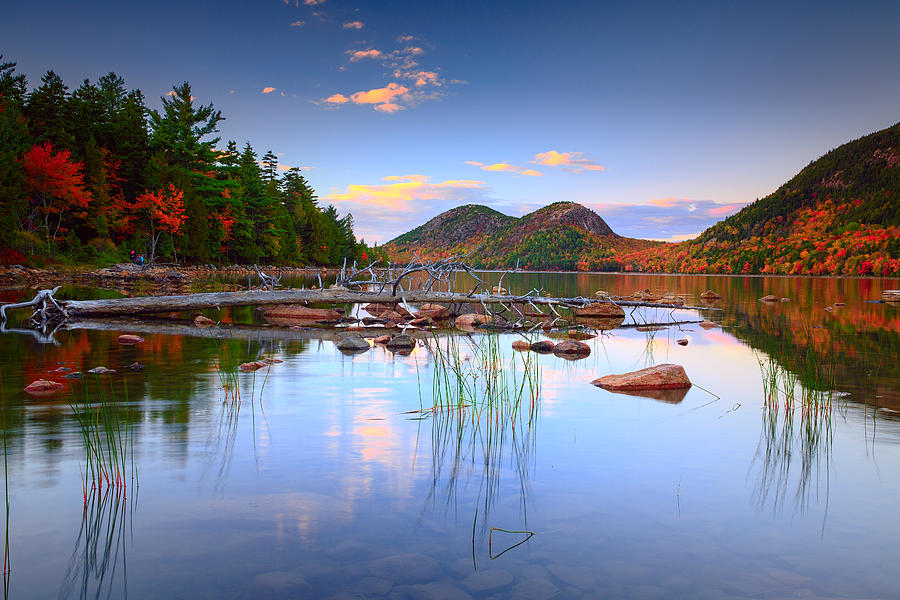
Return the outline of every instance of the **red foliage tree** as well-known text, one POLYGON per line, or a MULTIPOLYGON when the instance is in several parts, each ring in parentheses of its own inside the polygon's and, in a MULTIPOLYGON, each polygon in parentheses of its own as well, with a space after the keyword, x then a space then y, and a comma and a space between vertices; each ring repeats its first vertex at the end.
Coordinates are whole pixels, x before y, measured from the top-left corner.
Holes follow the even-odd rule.
POLYGON ((23 162, 30 198, 29 211, 23 228, 31 231, 42 229, 45 235, 49 251, 59 235, 67 230, 65 226, 67 221, 73 217, 84 218, 91 196, 85 188, 81 162, 71 161, 71 154, 69 150, 54 151, 53 145, 49 142, 34 146, 24 154, 23 162))
POLYGON ((150 264, 155 259, 157 246, 161 235, 165 232, 175 235, 180 235, 182 226, 186 220, 185 209, 183 201, 184 192, 170 183, 167 188, 146 192, 136 198, 135 202, 130 209, 139 216, 146 226, 150 249, 150 264))

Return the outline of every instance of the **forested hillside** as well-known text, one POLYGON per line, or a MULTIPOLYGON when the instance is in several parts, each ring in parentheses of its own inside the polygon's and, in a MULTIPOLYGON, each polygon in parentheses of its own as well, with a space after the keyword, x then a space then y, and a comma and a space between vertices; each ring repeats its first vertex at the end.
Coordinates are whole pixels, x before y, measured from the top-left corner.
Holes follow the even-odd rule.
POLYGON ((124 79, 112 72, 93 83, 86 79, 72 91, 56 73, 48 70, 37 87, 29 91, 25 77, 0 56, 0 259, 3 263, 114 262, 127 259, 130 249, 165 261, 306 264, 337 265, 345 259, 368 260, 374 252, 354 238, 352 215, 339 215, 333 206, 319 207, 315 192, 297 168, 283 170, 271 149, 260 157, 249 142, 240 149, 234 142, 220 143, 217 126, 225 117, 211 104, 202 105, 192 95, 190 83, 184 82, 163 96, 161 110, 148 109, 142 91, 126 87, 124 79))
POLYGON ((829 275, 900 275, 900 128, 899 124, 845 144, 814 161, 772 194, 755 202, 708 229, 695 240, 678 244, 671 244, 623 256, 623 270, 647 271, 829 275))

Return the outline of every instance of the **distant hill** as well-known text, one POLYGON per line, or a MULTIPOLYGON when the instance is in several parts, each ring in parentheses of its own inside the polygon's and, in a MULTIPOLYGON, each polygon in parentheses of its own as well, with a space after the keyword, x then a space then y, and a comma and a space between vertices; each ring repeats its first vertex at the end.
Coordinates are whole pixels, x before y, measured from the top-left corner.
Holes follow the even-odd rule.
POLYGON ((472 252, 469 262, 477 267, 492 268, 514 267, 518 261, 519 267, 532 269, 589 270, 619 269, 618 256, 624 252, 631 252, 655 246, 660 243, 623 237, 616 235, 600 216, 584 206, 570 202, 557 202, 520 218, 510 217, 482 205, 467 205, 444 212, 421 226, 388 242, 383 248, 394 261, 402 262, 410 259, 414 253, 423 258, 438 258, 472 252))
POLYGON ((534 269, 643 271, 650 272, 900 276, 900 123, 840 146, 811 163, 774 192, 705 230, 697 239, 675 244, 628 238, 615 234, 599 215, 582 205, 560 201, 517 219, 480 205, 467 205, 446 212, 383 246, 392 260, 407 260, 415 250, 424 258, 449 256, 474 250, 469 262, 487 268, 519 266, 534 269))
POLYGON ((622 270, 661 272, 756 273, 824 275, 900 275, 900 128, 899 124, 842 145, 814 161, 770 195, 754 202, 737 213, 710 227, 694 240, 677 244, 670 244, 629 254, 622 258, 622 270))

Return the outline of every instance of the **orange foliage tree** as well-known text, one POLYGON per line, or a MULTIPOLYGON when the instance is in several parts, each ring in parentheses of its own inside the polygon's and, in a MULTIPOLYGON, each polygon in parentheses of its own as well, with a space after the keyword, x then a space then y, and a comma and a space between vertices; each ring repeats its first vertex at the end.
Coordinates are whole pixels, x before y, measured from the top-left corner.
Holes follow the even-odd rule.
POLYGON ((66 224, 73 218, 84 218, 91 196, 85 188, 81 162, 70 160, 71 154, 68 149, 55 152, 51 142, 34 146, 23 155, 23 164, 30 198, 29 211, 22 226, 28 231, 43 230, 49 253, 59 234, 67 232, 66 224))

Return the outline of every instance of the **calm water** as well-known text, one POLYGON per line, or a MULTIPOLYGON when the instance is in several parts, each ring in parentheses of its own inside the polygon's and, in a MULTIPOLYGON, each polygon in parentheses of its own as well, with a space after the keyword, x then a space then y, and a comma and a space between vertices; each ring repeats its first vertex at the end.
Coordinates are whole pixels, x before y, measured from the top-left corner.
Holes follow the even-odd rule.
MULTIPOLYGON (((900 307, 870 303, 884 289, 900 288, 897 280, 783 279, 725 277, 529 274, 503 280, 515 292, 541 286, 557 295, 589 295, 598 289, 623 294, 646 288, 689 294, 691 304, 709 287, 724 296, 705 317, 721 325, 708 331, 691 324, 650 333, 621 328, 588 341, 593 353, 579 362, 540 355, 541 397, 533 415, 476 425, 447 412, 428 418, 408 412, 431 406, 434 359, 424 346, 403 357, 379 348, 351 357, 337 352, 332 336, 234 327, 229 351, 245 360, 271 355, 284 362, 242 377, 243 402, 223 403, 215 339, 166 321, 171 334, 131 327, 111 331, 83 328, 56 333, 57 345, 14 333, 0 336, 9 508, 10 598, 508 598, 895 598, 900 596, 900 522, 895 517, 900 498, 900 307), (119 404, 123 421, 133 426, 135 467, 140 480, 126 491, 82 496, 83 440, 65 393, 53 399, 31 399, 20 390, 42 376, 69 383, 53 370, 63 366, 85 370, 102 364, 120 372, 85 380, 119 404), (808 345, 834 370, 832 409, 829 418, 805 419, 798 401, 793 421, 765 409, 760 360, 800 376, 798 387, 815 385, 803 363, 808 345), (668 402, 607 392, 589 385, 594 378, 666 362, 682 364, 696 387, 668 402), (118 333, 139 332, 147 341, 132 348, 115 343, 118 333), (770 293, 793 301, 770 306, 756 300, 770 293), (147 366, 138 373, 123 368, 137 359, 147 366), (828 313, 824 307, 840 301, 847 304, 828 313)), ((238 323, 261 324, 256 310, 210 315, 238 323)), ((668 319, 668 311, 636 311, 636 323, 668 319)), ((500 335, 505 364, 514 358, 509 346, 518 335, 500 335)), ((479 334, 459 340, 462 351, 473 356, 479 334)), ((697 312, 679 311, 677 318, 697 318, 697 312)))

